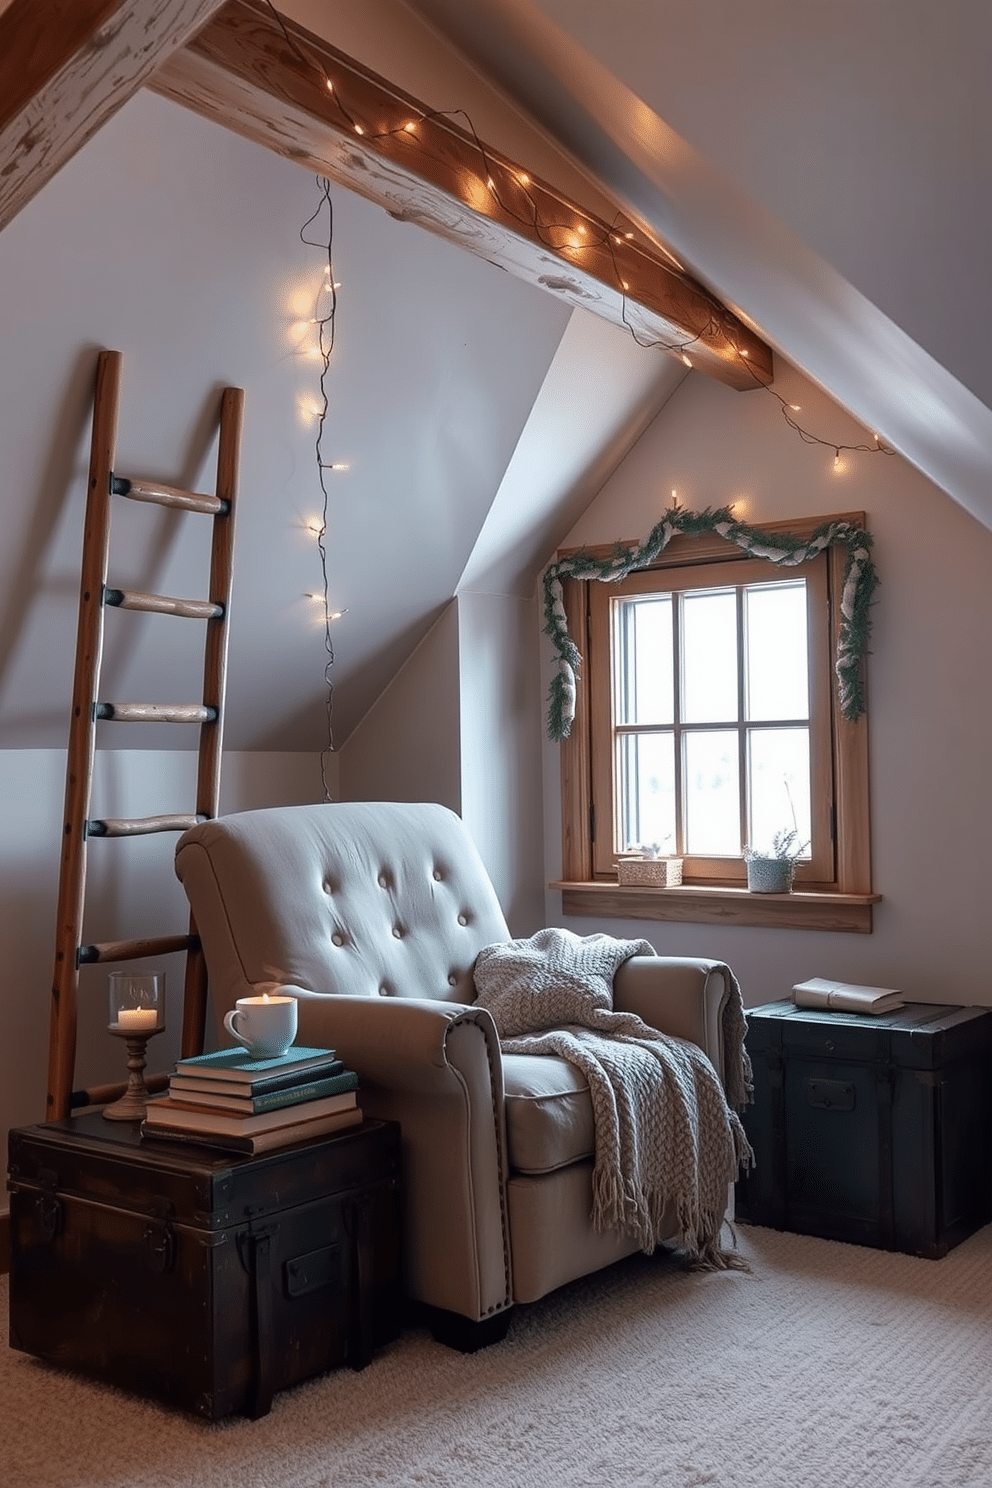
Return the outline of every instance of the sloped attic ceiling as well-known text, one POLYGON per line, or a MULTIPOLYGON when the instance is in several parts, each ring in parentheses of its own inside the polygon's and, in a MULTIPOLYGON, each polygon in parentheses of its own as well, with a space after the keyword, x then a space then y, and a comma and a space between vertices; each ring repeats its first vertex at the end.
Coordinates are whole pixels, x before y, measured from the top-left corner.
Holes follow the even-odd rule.
MULTIPOLYGON (((109 344, 125 354, 117 466, 119 471, 212 490, 215 455, 209 429, 217 387, 229 380, 247 387, 225 744, 234 749, 315 749, 325 741, 323 632, 318 622, 321 573, 310 522, 321 512, 314 449, 318 364, 309 357, 327 252, 301 244, 298 233, 321 199, 308 173, 160 98, 137 95, 0 234, 1 508, 6 539, 0 554, 0 741, 3 747, 58 747, 66 741, 95 349, 109 344)), ((329 604, 346 612, 334 627, 334 738, 341 744, 455 592, 561 345, 571 312, 558 300, 337 188, 334 192, 334 272, 341 285, 323 457, 349 468, 328 473, 329 604)), ((526 523, 546 542, 549 500, 566 503, 550 542, 574 519, 575 449, 591 464, 610 446, 622 452, 684 373, 669 359, 644 351, 612 326, 593 322, 565 343, 565 372, 598 390, 597 406, 576 405, 581 430, 559 422, 542 457, 550 467, 542 492, 526 484, 517 497, 528 513, 510 536, 520 555, 500 581, 511 585, 538 560, 526 523)), ((198 628, 109 612, 102 694, 122 698, 187 700, 196 695, 198 628)), ((196 518, 173 518, 122 501, 115 519, 111 581, 180 595, 203 593, 206 545, 196 518)), ((127 747, 189 747, 183 728, 128 730, 127 747)), ((113 744, 114 725, 101 725, 101 741, 113 744)), ((326 215, 307 236, 327 234, 326 215)))
MULTIPOLYGON (((5 397, 0 404, 5 544, 2 553, 3 743, 8 746, 63 744, 71 676, 94 346, 111 345, 125 353, 117 469, 212 490, 214 457, 204 434, 217 385, 229 380, 246 386, 226 740, 232 748, 320 747, 322 733, 320 605, 304 596, 322 587, 317 550, 306 524, 321 512, 313 449, 319 364, 308 358, 327 254, 300 244, 298 233, 320 199, 306 173, 160 99, 140 94, 93 139, 0 236, 5 397)), ((348 611, 337 624, 336 733, 344 738, 455 589, 565 328, 570 312, 556 300, 341 191, 335 194, 334 260, 340 291, 324 459, 349 466, 329 473, 328 563, 331 607, 348 611)), ((103 695, 178 700, 196 693, 198 627, 109 613, 103 695)), ((174 594, 203 594, 207 537, 200 523, 121 502, 116 520, 112 582, 174 594)), ((139 743, 176 746, 180 730, 145 729, 139 743)))
MULTIPOLYGON (((619 0, 610 10, 607 36, 601 9, 575 0, 544 0, 540 5, 483 0, 466 9, 443 0, 411 0, 405 11, 397 0, 288 0, 285 9, 411 89, 446 107, 465 103, 470 74, 464 67, 453 97, 424 86, 433 66, 435 81, 452 78, 450 51, 432 52, 423 45, 423 27, 414 23, 417 45, 410 46, 411 30, 398 24, 398 16, 425 15, 496 78, 503 89, 545 126, 544 145, 519 115, 500 107, 491 87, 477 78, 470 94, 474 119, 488 136, 512 152, 514 132, 530 146, 516 152, 552 178, 571 181, 574 196, 596 210, 620 202, 657 241, 676 246, 692 269, 750 317, 787 355, 979 516, 987 519, 989 461, 988 410, 960 378, 953 375, 901 329, 894 300, 887 316, 867 297, 872 284, 861 274, 857 291, 836 272, 825 252, 854 273, 853 259, 845 260, 796 210, 796 202, 822 195, 818 173, 823 168, 832 187, 846 166, 830 153, 836 142, 802 126, 809 116, 819 124, 835 103, 824 78, 804 75, 801 64, 816 37, 809 7, 797 24, 794 11, 772 0, 754 9, 755 35, 749 46, 747 30, 728 29, 726 8, 710 2, 690 10, 664 1, 619 0), (789 140, 801 138, 809 148, 808 169, 789 174, 759 167, 775 153, 759 149, 770 122, 789 140), (690 58, 707 57, 714 70, 714 86, 693 89, 697 68, 671 64, 675 54, 690 58), (746 109, 732 86, 740 56, 747 56, 749 88, 746 109), (775 81, 784 72, 804 80, 782 94, 775 81), (713 167, 731 170, 753 196, 744 195, 713 167), (774 31, 779 43, 764 60, 761 49, 774 31), (682 139, 666 125, 668 112, 685 134, 682 139), (805 230, 815 242, 815 253, 800 234, 805 230)), ((37 225, 20 240, 22 259, 35 258, 39 267, 31 285, 46 281, 54 287, 42 310, 37 292, 22 296, 16 274, 4 303, 22 335, 21 346, 37 345, 45 354, 49 385, 32 402, 30 356, 13 381, 26 390, 16 396, 4 436, 6 446, 20 451, 4 501, 16 490, 11 531, 19 540, 8 547, 4 560, 15 580, 0 596, 0 701, 3 738, 10 743, 53 742, 51 696, 63 707, 64 689, 48 681, 65 664, 65 618, 41 614, 42 603, 68 604, 78 550, 79 497, 89 379, 88 352, 70 339, 78 307, 71 307, 62 255, 41 251, 42 241, 63 244, 66 220, 72 218, 74 235, 89 211, 103 212, 103 229, 122 205, 97 167, 92 192, 62 200, 62 208, 30 206, 37 225), (53 344, 38 329, 49 314, 55 322, 64 315, 69 336, 58 343, 63 359, 46 360, 53 344), (63 545, 57 556, 46 543, 53 527, 63 545), (45 428, 49 424, 63 431, 54 447, 45 428), (31 582, 38 577, 47 585, 31 600, 31 582), (75 493, 63 488, 69 470, 75 471, 75 493), (22 493, 34 490, 40 493, 35 508, 22 493), (36 324, 21 305, 31 306, 36 324), (61 383, 52 369, 60 366, 61 383)), ((131 224, 131 237, 107 243, 106 232, 81 232, 80 248, 93 246, 104 267, 116 262, 131 293, 128 303, 135 320, 117 318, 121 336, 106 335, 107 317, 91 341, 116 343, 137 363, 159 408, 138 405, 139 419, 128 426, 127 402, 122 431, 144 433, 157 421, 169 426, 159 445, 154 438, 141 439, 140 464, 162 475, 193 480, 203 466, 199 416, 169 403, 189 364, 173 341, 180 327, 202 330, 209 347, 202 369, 221 370, 217 347, 230 333, 232 354, 251 344, 250 319, 239 306, 270 304, 278 295, 247 270, 261 262, 255 238, 264 219, 259 243, 277 231, 272 215, 254 183, 258 156, 250 172, 227 174, 227 146, 214 155, 204 133, 195 144, 206 182, 232 181, 236 198, 221 215, 233 229, 228 236, 209 208, 197 216, 195 230, 183 232, 174 201, 194 201, 179 170, 159 164, 161 141, 136 143, 130 163, 129 190, 140 180, 150 199, 158 193, 157 170, 176 200, 160 192, 156 208, 146 202, 131 224), (170 292, 153 295, 140 333, 132 330, 143 312, 134 242, 148 248, 147 276, 170 292), (151 358, 148 328, 172 354, 161 367, 157 353, 151 358), (199 290, 186 299, 183 272, 199 278, 199 290), (219 258, 239 265, 231 275, 213 273, 219 258), (176 230, 161 236, 163 220, 176 230), (144 150, 153 169, 142 170, 144 150)), ((234 641, 232 687, 249 682, 240 718, 233 702, 228 743, 235 747, 313 747, 315 729, 319 740, 323 706, 300 658, 308 648, 274 602, 264 625, 234 641)), ((375 612, 384 618, 379 629, 366 611, 360 639, 348 631, 358 623, 353 605, 340 623, 336 731, 339 743, 435 612, 430 582, 422 593, 410 576, 409 528, 400 518, 396 564, 382 563, 369 586, 369 567, 350 568, 340 548, 335 555, 365 595, 376 594, 375 612), (409 597, 403 619, 396 614, 397 591, 409 597)), ((483 357, 463 347, 478 377, 476 419, 467 426, 467 439, 454 441, 455 456, 472 469, 483 445, 494 458, 486 473, 491 495, 457 510, 444 560, 450 565, 439 591, 448 597, 457 583, 454 549, 464 547, 473 524, 484 535, 463 575, 468 579, 512 585, 520 580, 492 547, 494 530, 520 538, 520 493, 531 494, 518 458, 540 438, 532 422, 511 427, 515 415, 500 402, 500 429, 481 433, 482 446, 471 443, 484 422, 478 411, 501 389, 499 370, 493 383, 483 357), (493 504, 503 473, 509 475, 500 500, 493 504)), ((534 326, 542 347, 520 380, 508 373, 507 385, 547 403, 555 388, 574 385, 582 370, 573 360, 584 349, 594 366, 613 356, 623 365, 615 382, 627 389, 605 420, 597 457, 596 440, 589 444, 587 473, 620 454, 671 390, 671 365, 648 369, 630 345, 595 329, 560 339, 565 319, 541 297, 534 326)), ((262 458, 257 467, 297 507, 293 520, 301 525, 310 502, 299 493, 312 473, 312 455, 303 429, 286 434, 294 400, 271 359, 275 349, 269 340, 256 361, 265 411, 280 409, 286 466, 274 472, 262 458)), ((386 457, 376 448, 369 465, 352 460, 346 484, 358 497, 342 501, 340 532, 345 532, 348 511, 364 513, 354 520, 359 540, 352 552, 389 541, 380 521, 370 541, 368 530, 382 515, 374 497, 364 502, 359 468, 373 468, 406 495, 418 535, 430 531, 426 568, 436 576, 436 528, 422 522, 438 513, 432 502, 418 506, 399 453, 386 457)), ((417 431, 416 417, 403 418, 406 395, 381 358, 369 359, 376 377, 360 391, 349 380, 342 393, 342 407, 350 413, 349 397, 380 411, 380 444, 393 427, 408 436, 417 431), (398 415, 396 422, 385 418, 386 408, 398 415)), ((253 611, 268 601, 267 579, 301 605, 303 590, 316 586, 312 567, 300 583, 294 570, 287 590, 275 573, 282 560, 272 540, 273 517, 262 523, 257 547, 265 552, 246 575, 243 542, 239 555, 239 585, 251 584, 239 602, 253 611)), ((162 645, 149 640, 135 656, 112 638, 110 657, 123 684, 133 675, 147 681, 148 664, 162 665, 162 645)), ((943 44, 934 50, 939 84, 947 83, 948 64, 977 39, 947 25, 943 44)), ((542 523, 529 523, 529 564, 541 543, 554 543, 554 502, 565 495, 546 491, 542 523)), ((862 42, 852 7, 829 7, 831 24, 841 39, 829 55, 862 42)), ((869 175, 876 163, 871 113, 861 108, 856 144, 869 175)), ((977 152, 969 148, 960 191, 940 198, 948 215, 973 179, 977 152)), ((962 109, 975 108, 967 66, 951 114, 960 131, 962 109)), ((857 203, 862 213, 848 213, 849 243, 858 236, 868 200, 862 176, 857 203)), ((436 324, 425 345, 442 359, 455 345, 436 324)), ((519 287, 506 293, 518 298, 519 324, 533 325, 519 287)), ((878 113, 883 115, 894 88, 891 78, 878 90, 878 113)), ((897 51, 901 67, 912 28, 901 26, 897 51)), ((909 128, 911 166, 926 158, 909 128)), ((908 125, 931 115, 913 109, 907 96, 904 112, 908 125)), ((415 233, 372 213, 377 225, 399 234, 415 233)), ((870 54, 882 64, 880 28, 872 32, 870 54)), ((143 388, 125 373, 126 398, 143 396, 143 388)), ((285 356, 299 387, 300 359, 289 347, 285 356)), ((183 125, 168 125, 181 153, 187 138, 183 125)), ((904 289, 905 273, 892 271, 882 282, 904 289)), ((981 224, 981 209, 963 215, 968 231, 981 224)), ((469 319, 485 335, 485 314, 474 308, 469 319)), ((374 308, 384 287, 377 283, 363 301, 374 308)), ((939 305, 949 303, 946 277, 937 284, 939 305)), ((951 160, 946 129, 935 154, 951 160)), ((937 344, 917 321, 912 328, 933 348, 937 344)), ((389 269, 380 256, 369 260, 374 273, 389 269)), ((444 275, 449 259, 442 254, 432 265, 444 275)), ((0 239, 0 275, 5 259, 2 250, 15 222, 0 239)), ((899 265, 912 257, 912 243, 904 243, 899 265)), ((914 55, 924 64, 928 32, 914 55)), ((844 112, 861 96, 852 84, 844 112)), ((570 500, 584 489, 577 470, 570 500)), ((942 324, 960 325, 960 313, 943 318, 942 324)), ((310 273, 295 263, 287 278, 310 273)), ((734 16, 737 28, 751 24, 749 16, 734 16)), ((863 90, 869 68, 863 66, 858 81, 863 90)), ((965 6, 956 2, 950 9, 955 19, 965 6)), ((891 182, 894 197, 907 183, 891 182)), ((953 361, 946 344, 940 349, 948 363, 953 361)), ((93 287, 80 280, 84 296, 93 287)), ((475 280, 468 299, 479 289, 475 280)))
MULTIPOLYGON (((7 747, 57 746, 65 742, 93 371, 99 345, 119 347, 126 357, 117 470, 210 489, 214 454, 209 429, 216 387, 228 379, 248 389, 225 743, 239 749, 319 748, 326 739, 320 606, 321 572, 311 527, 321 508, 313 449, 318 366, 311 360, 325 254, 300 243, 297 233, 321 199, 311 176, 171 105, 137 94, 12 220, 0 238, 5 400, 0 410, 0 434, 7 457, 0 491, 8 540, 0 560, 0 743, 7 747)), ((333 740, 340 745, 462 582, 529 592, 543 558, 684 376, 681 365, 638 347, 628 334, 582 314, 572 317, 561 302, 334 189, 334 263, 341 286, 323 458, 348 467, 328 475, 328 599, 343 614, 335 626, 333 740)), ((198 638, 167 620, 127 617, 107 615, 103 695, 178 700, 190 697, 198 638)), ((123 505, 116 519, 112 583, 180 594, 202 593, 205 547, 193 524, 123 505)), ((190 747, 183 730, 146 728, 125 740, 131 747, 190 747)), ((322 216, 309 235, 319 244, 328 224, 322 216)), ((104 743, 119 743, 114 726, 100 726, 104 743)))
POLYGON ((684 265, 780 352, 987 526, 992 526, 992 373, 987 352, 987 267, 992 241, 992 110, 988 109, 986 72, 992 39, 992 9, 973 0, 881 0, 800 6, 769 0, 743 6, 724 0, 616 0, 609 6, 583 0, 408 0, 407 7, 429 20, 536 122, 648 236, 674 250, 684 265))

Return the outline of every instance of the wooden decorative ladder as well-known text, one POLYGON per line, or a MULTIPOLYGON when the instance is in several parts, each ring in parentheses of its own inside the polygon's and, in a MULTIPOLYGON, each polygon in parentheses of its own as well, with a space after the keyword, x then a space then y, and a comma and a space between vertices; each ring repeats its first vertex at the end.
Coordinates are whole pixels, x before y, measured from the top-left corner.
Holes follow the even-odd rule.
POLYGON ((73 1106, 114 1099, 123 1086, 74 1092, 79 967, 83 964, 145 959, 186 950, 182 1051, 184 1056, 202 1051, 206 1008, 206 969, 192 917, 187 934, 89 944, 82 942, 88 837, 122 838, 159 832, 179 832, 218 813, 230 599, 233 569, 234 516, 244 391, 229 386, 222 393, 215 495, 202 495, 150 481, 127 480, 113 474, 122 363, 120 352, 102 351, 97 368, 83 548, 73 694, 69 736, 51 1012, 47 1120, 65 1119, 73 1106), (89 815, 98 719, 132 722, 199 724, 196 800, 194 812, 141 818, 92 820, 89 815), (186 704, 107 702, 98 698, 103 643, 104 607, 206 621, 202 702, 186 704), (112 499, 119 496, 212 517, 209 596, 206 600, 184 599, 107 587, 112 499))

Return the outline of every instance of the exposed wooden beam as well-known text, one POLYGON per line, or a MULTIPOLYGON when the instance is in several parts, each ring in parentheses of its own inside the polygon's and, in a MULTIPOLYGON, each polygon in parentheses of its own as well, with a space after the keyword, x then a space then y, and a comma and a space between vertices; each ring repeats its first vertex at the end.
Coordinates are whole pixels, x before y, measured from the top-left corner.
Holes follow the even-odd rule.
POLYGON ((223 0, 71 0, 13 0, 0 13, 0 226, 1 230, 79 148, 144 84, 151 72, 217 11, 223 0))
POLYGON ((149 82, 152 89, 376 202, 398 219, 415 222, 568 301, 630 328, 638 340, 672 349, 702 370, 735 387, 748 389, 773 380, 771 349, 625 221, 604 222, 526 172, 526 168, 481 143, 464 121, 435 112, 285 17, 276 18, 264 0, 230 0, 181 52, 174 53, 149 82))

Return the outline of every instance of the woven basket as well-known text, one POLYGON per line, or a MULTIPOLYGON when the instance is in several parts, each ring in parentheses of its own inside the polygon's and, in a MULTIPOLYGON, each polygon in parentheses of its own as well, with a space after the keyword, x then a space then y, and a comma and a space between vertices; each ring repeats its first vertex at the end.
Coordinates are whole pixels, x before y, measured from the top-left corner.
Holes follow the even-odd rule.
POLYGON ((659 887, 669 887, 681 885, 682 880, 682 859, 677 857, 653 858, 620 855, 618 859, 618 880, 621 885, 659 887))

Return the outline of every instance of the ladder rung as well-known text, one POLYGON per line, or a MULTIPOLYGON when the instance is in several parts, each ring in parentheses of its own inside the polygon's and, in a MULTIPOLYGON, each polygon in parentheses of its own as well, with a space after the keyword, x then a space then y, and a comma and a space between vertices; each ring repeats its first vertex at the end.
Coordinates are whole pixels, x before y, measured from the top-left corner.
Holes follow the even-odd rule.
POLYGON ((94 719, 106 721, 144 723, 203 723, 216 721, 219 711, 213 706, 197 704, 169 704, 114 702, 96 702, 94 706, 94 719))
MULTIPOLYGON (((128 1088, 126 1084, 118 1083, 76 1090, 71 1093, 70 1106, 73 1110, 95 1105, 103 1105, 120 1098, 128 1088)), ((165 1073, 144 1076, 146 1089, 153 1094, 166 1089, 169 1085, 170 1075, 165 1073)))
POLYGON ((130 837, 171 831, 182 832, 208 819, 204 815, 192 814, 172 814, 130 819, 89 819, 85 825, 88 837, 102 837, 111 838, 130 837))
POLYGON ((212 494, 203 494, 172 487, 161 483, 148 481, 133 481, 127 478, 111 475, 111 493, 131 499, 212 515, 227 514, 231 504, 225 499, 212 494))
POLYGON ((208 600, 186 599, 136 591, 106 588, 104 592, 104 604, 127 610, 173 615, 196 619, 209 619, 223 617, 224 605, 208 600))
POLYGON ((157 957, 179 951, 195 949, 199 946, 199 937, 187 935, 177 935, 165 937, 149 938, 79 945, 76 955, 77 965, 91 964, 157 957))

